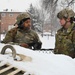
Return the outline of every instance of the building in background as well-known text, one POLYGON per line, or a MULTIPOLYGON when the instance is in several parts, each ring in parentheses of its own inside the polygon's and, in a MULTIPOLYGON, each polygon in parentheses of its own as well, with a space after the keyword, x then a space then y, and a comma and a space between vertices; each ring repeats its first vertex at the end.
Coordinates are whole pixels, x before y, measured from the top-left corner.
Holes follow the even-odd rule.
POLYGON ((13 27, 15 22, 16 22, 16 19, 17 15, 18 15, 22 12, 17 12, 10 10, 12 11, 8 11, 8 9, 5 10, 0 12, 0 29, 1 33, 5 32, 9 30, 13 27))

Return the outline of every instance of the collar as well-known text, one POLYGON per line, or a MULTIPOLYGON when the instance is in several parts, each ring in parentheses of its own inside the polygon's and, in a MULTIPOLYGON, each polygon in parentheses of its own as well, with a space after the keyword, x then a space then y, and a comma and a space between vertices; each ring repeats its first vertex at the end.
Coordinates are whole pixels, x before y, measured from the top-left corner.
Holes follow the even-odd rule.
POLYGON ((26 30, 18 28, 18 31, 25 33, 28 33, 32 30, 30 29, 26 30))
POLYGON ((68 27, 70 28, 66 29, 62 27, 59 31, 58 33, 60 34, 61 32, 61 35, 68 35, 70 32, 71 34, 71 32, 75 26, 75 24, 73 23, 68 27))
POLYGON ((70 33, 73 29, 75 25, 74 23, 72 23, 67 30, 67 33, 70 33))

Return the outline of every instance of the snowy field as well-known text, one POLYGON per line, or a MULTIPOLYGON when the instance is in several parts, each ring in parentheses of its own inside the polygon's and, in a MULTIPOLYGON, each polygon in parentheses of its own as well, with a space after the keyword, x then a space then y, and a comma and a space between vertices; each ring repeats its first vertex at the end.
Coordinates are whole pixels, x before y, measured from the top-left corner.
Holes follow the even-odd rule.
MULTIPOLYGON (((71 57, 64 55, 60 54, 62 55, 59 54, 56 54, 56 55, 52 53, 47 53, 39 52, 28 49, 15 45, 12 46, 16 49, 16 53, 18 54, 22 54, 26 56, 31 58, 30 62, 29 60, 21 61, 17 61, 13 60, 13 58, 11 54, 7 54, 3 55, 0 54, 0 65, 7 63, 11 63, 9 64, 19 67, 21 70, 21 68, 25 70, 27 72, 23 75, 30 75, 28 74, 33 75, 75 75, 75 59, 72 59, 71 57)), ((55 37, 53 36, 48 36, 50 37, 46 36, 42 37, 39 35, 41 40, 43 44, 42 48, 46 48, 46 49, 50 48, 54 48, 55 46, 55 37)), ((2 49, 5 45, 6 44, 1 44, 0 42, 0 52, 2 49)), ((4 37, 3 34, 1 39, 5 38, 4 37)), ((7 52, 11 51, 9 50, 11 49, 7 49, 7 52)), ((19 58, 17 55, 16 58, 17 59, 19 60, 19 58)))

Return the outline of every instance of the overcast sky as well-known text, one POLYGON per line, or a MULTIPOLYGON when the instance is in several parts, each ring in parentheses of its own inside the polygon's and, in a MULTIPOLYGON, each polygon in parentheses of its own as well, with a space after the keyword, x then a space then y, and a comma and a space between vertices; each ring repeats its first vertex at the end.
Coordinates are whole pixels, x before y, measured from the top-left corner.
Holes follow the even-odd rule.
POLYGON ((39 0, 0 0, 0 11, 1 11, 5 9, 9 9, 10 10, 11 9, 19 11, 24 11, 28 9, 30 4, 32 3, 34 6, 39 6, 38 3, 39 5, 39 0))

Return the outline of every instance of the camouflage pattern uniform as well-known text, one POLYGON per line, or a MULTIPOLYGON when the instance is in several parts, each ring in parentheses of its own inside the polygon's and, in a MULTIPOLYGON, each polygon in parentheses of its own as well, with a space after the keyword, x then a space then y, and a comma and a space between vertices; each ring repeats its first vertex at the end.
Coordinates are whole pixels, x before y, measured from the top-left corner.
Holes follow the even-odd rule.
MULTIPOLYGON (((68 29, 65 29, 64 27, 61 28, 57 31, 57 34, 56 34, 56 43, 55 43, 55 49, 54 49, 54 52, 55 54, 65 54, 65 55, 68 55, 71 56, 72 58, 75 58, 75 24, 73 22, 68 29)), ((58 16, 58 18, 62 18, 65 15, 67 16, 65 13, 67 12, 65 10, 60 11, 57 16, 58 16)), ((70 17, 72 16, 73 17, 75 14, 73 14, 74 12, 72 11, 72 12, 71 11, 69 12, 67 11, 70 15, 68 15, 70 17), (71 12, 71 13, 70 13, 71 12), (72 15, 71 14, 72 14, 72 15)))
MULTIPOLYGON (((29 48, 31 48, 32 49, 33 46, 33 49, 40 49, 41 48, 42 42, 40 41, 39 37, 36 32, 31 29, 27 30, 20 29, 19 27, 13 28, 13 29, 11 29, 10 31, 8 31, 4 39, 3 39, 2 43, 17 44, 17 45, 20 45, 21 43, 25 43, 28 44, 29 48)), ((19 24, 20 20, 24 18, 29 18, 29 15, 28 14, 26 15, 26 14, 22 14, 22 15, 20 15, 17 17, 17 22, 16 23, 19 24), (27 16, 28 15, 28 16, 27 16)))

